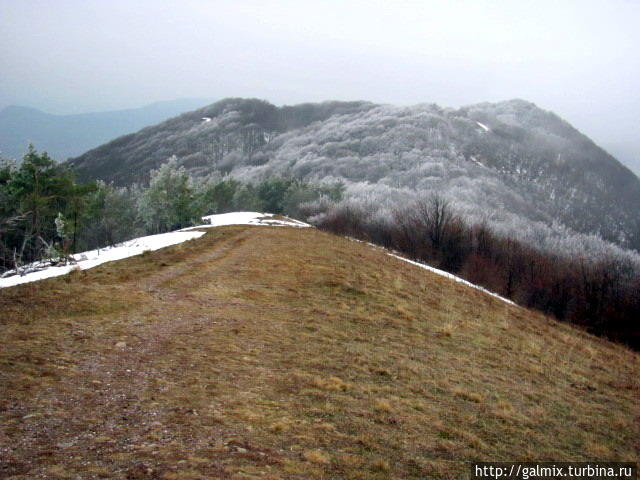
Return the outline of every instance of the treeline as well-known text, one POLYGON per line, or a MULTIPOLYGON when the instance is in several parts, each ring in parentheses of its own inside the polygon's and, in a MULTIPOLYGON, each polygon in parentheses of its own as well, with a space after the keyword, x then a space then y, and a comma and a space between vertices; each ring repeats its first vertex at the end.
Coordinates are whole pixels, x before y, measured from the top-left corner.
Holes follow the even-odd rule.
POLYGON ((346 204, 335 206, 316 216, 318 227, 340 234, 366 240, 403 253, 413 259, 431 264, 513 300, 520 305, 539 310, 560 320, 583 326, 592 333, 625 343, 640 350, 640 271, 637 265, 627 259, 609 255, 600 258, 570 257, 547 252, 509 237, 495 233, 485 224, 467 224, 454 210, 448 201, 436 194, 401 208, 397 208, 391 217, 378 217, 373 209, 346 204))
POLYGON ((199 224, 203 215, 242 210, 263 211, 300 217, 299 205, 323 199, 336 203, 342 198, 342 185, 315 185, 287 178, 275 178, 255 183, 241 183, 232 179, 212 176, 198 179, 193 179, 174 157, 152 172, 148 186, 117 187, 103 182, 77 183, 73 171, 63 165, 57 164, 45 153, 40 154, 31 147, 19 167, 9 162, 0 165, 0 274, 13 269, 22 274, 33 262, 43 260, 54 263, 64 261, 73 253, 111 245, 143 235, 161 233, 199 224))

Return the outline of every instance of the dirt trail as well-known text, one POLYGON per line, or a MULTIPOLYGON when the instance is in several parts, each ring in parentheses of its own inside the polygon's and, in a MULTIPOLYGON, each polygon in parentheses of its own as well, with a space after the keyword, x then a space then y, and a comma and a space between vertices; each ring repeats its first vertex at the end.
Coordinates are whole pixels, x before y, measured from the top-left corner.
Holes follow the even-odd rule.
MULTIPOLYGON (((52 469, 39 470, 39 460, 47 456, 47 463, 51 463, 51 457, 60 457, 61 464, 76 454, 86 466, 94 462, 98 479, 102 470, 100 466, 106 457, 117 452, 142 452, 149 455, 149 461, 122 465, 119 473, 125 478, 157 478, 158 472, 173 468, 166 461, 180 462, 181 458, 166 458, 159 464, 153 457, 158 454, 158 445, 170 444, 186 433, 165 422, 168 410, 185 415, 200 415, 197 411, 157 401, 149 391, 156 391, 161 398, 167 377, 187 373, 172 371, 159 361, 176 338, 193 336, 206 329, 223 327, 226 319, 215 315, 217 300, 200 294, 201 284, 193 283, 193 279, 210 272, 225 262, 237 262, 240 248, 247 239, 247 231, 241 230, 185 262, 159 269, 141 279, 135 287, 150 294, 152 301, 137 309, 113 316, 112 321, 126 324, 126 334, 119 338, 94 338, 93 343, 107 347, 97 355, 92 353, 84 358, 76 358, 75 374, 62 376, 55 386, 37 391, 28 404, 16 405, 23 419, 19 444, 11 446, 13 453, 5 458, 5 465, 0 464, 0 478, 28 472, 28 478, 51 478, 52 469), (158 442, 149 442, 149 438, 156 438, 158 442), (22 459, 12 463, 11 458, 22 459)), ((178 439, 188 443, 192 452, 218 446, 226 438, 233 438, 235 433, 219 424, 208 428, 207 434, 178 439)), ((224 475, 224 468, 220 459, 208 462, 207 474, 224 475)), ((237 450, 229 447, 215 453, 219 458, 234 454, 237 450)))

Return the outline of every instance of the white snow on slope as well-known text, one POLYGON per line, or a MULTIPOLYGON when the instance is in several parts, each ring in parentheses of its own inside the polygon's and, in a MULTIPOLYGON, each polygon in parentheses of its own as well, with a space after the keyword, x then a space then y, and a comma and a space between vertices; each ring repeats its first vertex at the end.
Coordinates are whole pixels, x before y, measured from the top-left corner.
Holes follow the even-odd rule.
POLYGON ((441 276, 445 277, 497 298, 506 303, 512 305, 517 306, 517 304, 512 301, 486 289, 450 273, 422 263, 410 260, 397 254, 369 242, 365 242, 351 237, 346 237, 350 240, 365 244, 375 249, 384 251, 387 255, 419 267, 441 276))
POLYGON ((414 261, 408 259, 392 253, 388 253, 388 255, 419 267, 437 274, 443 276, 490 295, 499 299, 506 303, 516 306, 516 304, 512 301, 486 289, 454 275, 445 271, 414 261))
POLYGON ((104 263, 122 259, 141 254, 145 251, 155 250, 203 236, 205 232, 185 232, 177 231, 167 233, 137 238, 113 246, 80 253, 71 256, 77 263, 61 266, 54 266, 22 275, 16 275, 0 279, 0 288, 12 286, 67 274, 76 267, 83 270, 95 267, 104 263))
POLYGON ((252 225, 275 226, 289 226, 302 228, 311 226, 309 224, 288 218, 278 219, 274 219, 274 214, 254 212, 235 212, 223 214, 211 215, 201 218, 207 223, 199 227, 191 227, 185 230, 195 229, 205 227, 213 227, 229 225, 252 225))
POLYGON ((64 275, 76 268, 83 270, 91 268, 107 262, 118 260, 141 254, 148 250, 155 250, 200 237, 206 233, 198 230, 204 228, 228 225, 252 225, 275 226, 307 227, 311 225, 295 220, 286 218, 281 220, 270 218, 274 215, 255 212, 235 212, 233 213, 206 216, 202 218, 207 224, 183 229, 177 231, 137 238, 112 246, 76 254, 72 256, 75 261, 73 264, 61 266, 52 266, 22 275, 15 275, 0 279, 0 288, 9 287, 53 277, 64 275))
POLYGON ((489 127, 480 122, 476 121, 477 125, 481 127, 483 130, 487 132, 490 131, 489 127))

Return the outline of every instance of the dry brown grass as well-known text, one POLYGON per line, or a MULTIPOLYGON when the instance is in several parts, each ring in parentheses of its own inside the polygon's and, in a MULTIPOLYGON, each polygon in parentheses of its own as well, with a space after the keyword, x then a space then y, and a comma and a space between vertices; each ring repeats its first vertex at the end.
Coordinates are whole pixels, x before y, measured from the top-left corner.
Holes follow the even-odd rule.
POLYGON ((379 250, 310 229, 228 227, 209 230, 201 239, 66 277, 0 291, 0 477, 31 478, 194 479, 205 478, 341 478, 352 479, 413 478, 456 478, 466 473, 465 460, 635 460, 638 456, 638 354, 493 298, 387 256, 379 250))

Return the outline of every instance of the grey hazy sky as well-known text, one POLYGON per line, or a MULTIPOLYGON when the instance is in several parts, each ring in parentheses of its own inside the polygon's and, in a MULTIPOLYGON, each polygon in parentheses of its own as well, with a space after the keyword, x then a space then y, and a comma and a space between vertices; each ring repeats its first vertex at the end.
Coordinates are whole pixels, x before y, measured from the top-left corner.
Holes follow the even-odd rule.
POLYGON ((69 113, 133 107, 156 101, 185 97, 223 98, 229 96, 259 97, 280 105, 332 99, 360 99, 397 104, 433 102, 448 106, 521 97, 542 107, 556 112, 589 136, 640 172, 640 95, 640 0, 540 0, 344 1, 64 0, 0 0, 0 108, 10 104, 28 105, 54 113, 69 113))

